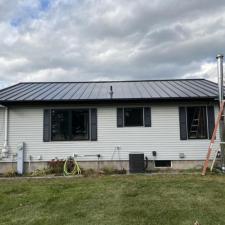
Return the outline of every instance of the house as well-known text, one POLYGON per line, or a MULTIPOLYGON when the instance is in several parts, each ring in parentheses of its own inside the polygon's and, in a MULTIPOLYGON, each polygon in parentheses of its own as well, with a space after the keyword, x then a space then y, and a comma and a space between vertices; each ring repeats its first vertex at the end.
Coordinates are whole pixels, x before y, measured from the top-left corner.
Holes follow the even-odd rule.
POLYGON ((162 168, 185 169, 203 165, 210 139, 214 128, 215 116, 218 110, 218 89, 217 84, 205 79, 175 79, 173 80, 148 80, 126 81, 80 82, 36 82, 20 83, 0 91, 0 141, 2 152, 0 162, 0 172, 9 168, 17 159, 17 150, 24 142, 24 161, 30 165, 29 170, 41 167, 54 158, 64 159, 75 154, 82 167, 92 167, 113 165, 119 167, 122 163, 124 168, 129 169, 129 153, 143 153, 149 159, 149 168, 162 168))

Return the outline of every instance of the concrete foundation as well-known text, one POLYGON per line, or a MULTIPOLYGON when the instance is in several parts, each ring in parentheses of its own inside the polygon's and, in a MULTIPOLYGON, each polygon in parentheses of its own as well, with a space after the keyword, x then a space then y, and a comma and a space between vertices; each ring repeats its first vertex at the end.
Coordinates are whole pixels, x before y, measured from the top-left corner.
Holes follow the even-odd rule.
MULTIPOLYGON (((147 170, 151 171, 160 170, 175 170, 196 169, 201 169, 203 165, 204 161, 181 160, 176 160, 178 161, 171 161, 171 167, 160 168, 156 168, 154 162, 155 161, 149 161, 147 170)), ((110 168, 119 169, 123 169, 123 168, 128 171, 129 171, 129 161, 82 161, 78 162, 81 168, 85 169, 89 169, 91 168, 95 170, 102 169, 106 167, 110 168)), ((25 162, 25 172, 28 173, 33 171, 37 169, 40 169, 47 168, 47 162, 33 162, 29 163, 25 162)), ((0 162, 0 174, 5 174, 12 171, 16 171, 16 162, 10 163, 12 162, 0 162)))
POLYGON ((4 174, 14 171, 16 171, 16 163, 12 162, 14 163, 9 162, 11 163, 7 162, 0 162, 0 174, 4 174))

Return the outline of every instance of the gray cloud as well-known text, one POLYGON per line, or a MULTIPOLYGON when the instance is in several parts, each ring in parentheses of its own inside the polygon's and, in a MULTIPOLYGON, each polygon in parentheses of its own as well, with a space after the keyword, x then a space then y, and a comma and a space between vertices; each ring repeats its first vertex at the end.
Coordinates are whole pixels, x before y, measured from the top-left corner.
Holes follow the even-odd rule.
POLYGON ((21 81, 56 81, 97 80, 102 79, 106 80, 121 79, 162 79, 188 77, 205 77, 211 79, 215 79, 215 55, 219 52, 225 53, 225 2, 220 0, 216 3, 210 0, 188 1, 171 0, 167 1, 157 0, 152 1, 142 0, 137 1, 101 0, 74 1, 70 0, 63 0, 49 1, 49 7, 43 9, 37 1, 33 0, 22 1, 0 0, 0 34, 2 38, 0 45, 0 86, 21 81))

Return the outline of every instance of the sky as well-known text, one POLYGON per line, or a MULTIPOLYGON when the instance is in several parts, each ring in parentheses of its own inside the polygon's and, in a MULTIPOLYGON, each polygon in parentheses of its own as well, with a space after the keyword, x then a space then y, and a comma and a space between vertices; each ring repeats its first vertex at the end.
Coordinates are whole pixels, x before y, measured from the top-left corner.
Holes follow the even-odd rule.
POLYGON ((225 0, 214 1, 210 0, 166 0, 45 0, 0 0, 0 88, 19 82, 40 81, 77 81, 110 80, 157 79, 192 78, 204 78, 217 81, 216 65, 216 55, 220 53, 225 54, 225 0))

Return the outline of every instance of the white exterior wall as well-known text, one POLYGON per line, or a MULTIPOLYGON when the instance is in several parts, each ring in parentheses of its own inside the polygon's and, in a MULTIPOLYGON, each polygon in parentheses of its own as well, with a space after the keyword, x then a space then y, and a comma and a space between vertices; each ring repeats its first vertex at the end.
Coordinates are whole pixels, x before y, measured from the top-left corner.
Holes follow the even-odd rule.
MULTIPOLYGON (((38 157, 42 155, 42 161, 47 161, 57 157, 61 159, 74 154, 84 155, 97 154, 101 154, 101 160, 111 160, 115 146, 121 146, 121 159, 128 160, 129 153, 136 152, 143 152, 149 159, 153 159, 152 155, 152 151, 157 151, 157 160, 204 160, 206 155, 207 149, 209 144, 209 140, 180 140, 179 115, 177 104, 151 104, 152 122, 152 127, 127 127, 117 128, 117 105, 113 106, 96 106, 98 118, 98 141, 67 141, 43 142, 43 111, 44 107, 32 106, 18 106, 9 108, 9 149, 11 154, 16 152, 16 148, 21 142, 25 142, 25 159, 27 162, 30 154, 32 157, 32 161, 38 161, 38 157), (179 153, 185 153, 185 159, 179 159, 179 153)), ((3 142, 4 116, 2 120, 2 113, 0 110, 0 145, 2 146, 3 142)), ((78 160, 97 160, 97 157, 82 157, 78 160)), ((118 160, 117 153, 113 159, 118 160)), ((11 159, 4 159, 1 161, 8 161, 11 159)), ((81 106, 84 108, 89 106, 81 106)))

